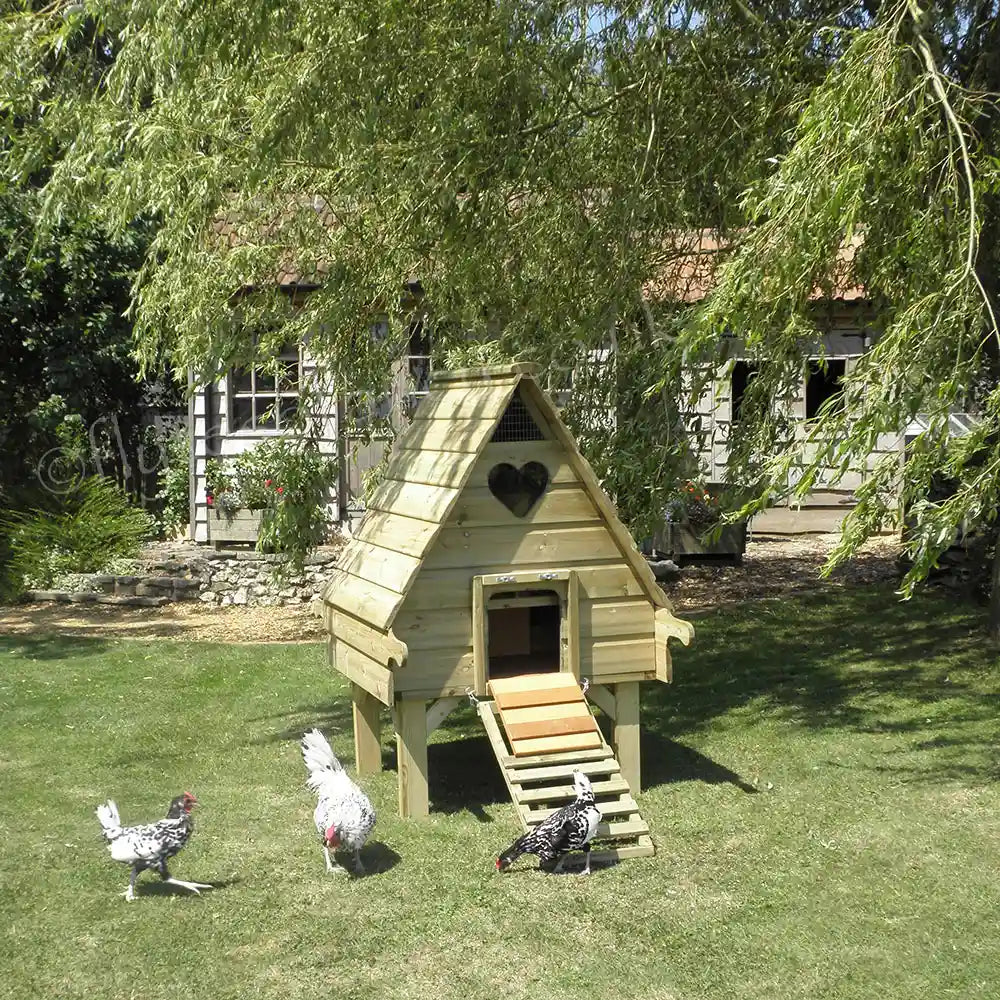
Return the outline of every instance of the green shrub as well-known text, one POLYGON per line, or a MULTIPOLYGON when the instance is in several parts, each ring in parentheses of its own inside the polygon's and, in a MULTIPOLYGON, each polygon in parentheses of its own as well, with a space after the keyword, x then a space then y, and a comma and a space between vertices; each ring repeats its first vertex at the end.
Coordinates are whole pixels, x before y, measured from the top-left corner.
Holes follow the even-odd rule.
POLYGON ((98 476, 81 479, 68 493, 59 498, 58 505, 53 511, 37 508, 6 515, 3 519, 10 551, 3 590, 10 597, 29 589, 48 589, 68 574, 97 573, 113 559, 135 557, 142 544, 155 532, 155 521, 148 513, 133 505, 112 480, 98 476))
POLYGON ((190 518, 190 440, 186 430, 181 428, 164 438, 161 443, 161 452, 164 460, 160 468, 158 479, 159 489, 155 497, 162 505, 160 520, 164 533, 170 535, 187 525, 190 518))

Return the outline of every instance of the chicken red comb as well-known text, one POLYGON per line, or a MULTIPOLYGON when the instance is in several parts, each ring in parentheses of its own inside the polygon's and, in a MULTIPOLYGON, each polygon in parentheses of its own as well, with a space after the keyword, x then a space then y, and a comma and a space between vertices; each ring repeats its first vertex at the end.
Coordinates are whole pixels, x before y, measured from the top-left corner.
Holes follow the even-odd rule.
POLYGON ((192 793, 186 791, 182 794, 184 799, 197 803, 197 799, 192 793))

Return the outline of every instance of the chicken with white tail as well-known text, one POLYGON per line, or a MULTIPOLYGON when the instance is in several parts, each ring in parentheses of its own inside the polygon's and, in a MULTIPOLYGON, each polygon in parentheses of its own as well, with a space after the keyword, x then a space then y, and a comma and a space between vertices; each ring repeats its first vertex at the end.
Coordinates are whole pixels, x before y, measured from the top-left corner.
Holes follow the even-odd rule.
POLYGON ((503 872, 524 853, 538 856, 541 868, 552 873, 559 872, 569 852, 582 850, 585 855, 585 865, 581 874, 590 874, 590 844, 602 819, 589 778, 580 771, 574 771, 573 775, 576 797, 574 801, 546 818, 536 827, 517 839, 496 861, 497 870, 503 872))
POLYGON ((123 828, 116 802, 110 799, 95 809, 112 859, 131 866, 129 885, 123 894, 127 901, 134 901, 136 879, 141 872, 148 869, 156 870, 164 882, 200 895, 200 890, 213 888, 212 884, 179 880, 170 876, 166 862, 178 853, 189 840, 194 828, 191 812, 198 799, 186 792, 171 801, 165 818, 154 823, 123 828))
POLYGON ((333 752, 327 740, 317 728, 302 737, 301 746, 304 762, 308 772, 307 785, 316 793, 318 801, 314 813, 314 821, 321 838, 328 872, 341 873, 346 870, 333 859, 333 852, 340 850, 353 852, 354 872, 359 875, 365 872, 361 859, 361 851, 375 826, 376 814, 370 799, 350 778, 333 752))

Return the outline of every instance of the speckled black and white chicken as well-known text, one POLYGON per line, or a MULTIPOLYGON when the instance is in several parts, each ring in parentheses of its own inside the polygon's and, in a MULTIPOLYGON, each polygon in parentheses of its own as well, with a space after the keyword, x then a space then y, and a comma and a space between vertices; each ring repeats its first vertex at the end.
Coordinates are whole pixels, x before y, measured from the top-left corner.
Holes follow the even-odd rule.
POLYGON ((581 851, 585 852, 585 866, 580 874, 590 874, 590 842, 594 836, 602 816, 596 804, 590 780, 581 771, 574 771, 573 775, 576 797, 574 801, 548 817, 532 830, 518 838, 496 861, 496 870, 504 871, 523 854, 537 855, 542 869, 558 872, 569 851, 581 851))
POLYGON ((323 735, 318 729, 313 729, 302 738, 301 745, 304 762, 308 772, 307 785, 316 793, 318 800, 314 813, 314 822, 321 837, 328 872, 344 872, 343 868, 334 861, 331 852, 348 849, 353 852, 355 873, 364 874, 360 853, 375 825, 376 812, 369 798, 348 776, 323 735))
POLYGON ((197 800, 192 794, 186 792, 171 801, 165 818, 153 823, 140 826, 123 827, 115 800, 109 800, 95 809, 112 858, 131 867, 129 886, 123 894, 127 901, 134 901, 136 878, 145 869, 155 869, 163 881, 198 894, 200 889, 213 888, 212 884, 184 881, 171 877, 167 868, 167 861, 178 853, 187 843, 194 829, 191 811, 197 800))

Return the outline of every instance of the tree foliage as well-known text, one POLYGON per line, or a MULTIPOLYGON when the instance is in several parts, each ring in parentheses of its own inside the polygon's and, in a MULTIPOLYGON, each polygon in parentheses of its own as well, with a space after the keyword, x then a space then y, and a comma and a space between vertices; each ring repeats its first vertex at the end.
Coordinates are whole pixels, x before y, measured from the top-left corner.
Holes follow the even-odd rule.
POLYGON ((120 464, 135 453, 143 391, 137 380, 138 366, 132 352, 132 324, 127 318, 132 280, 143 258, 147 240, 142 229, 131 226, 114 244, 92 226, 63 227, 43 241, 34 241, 30 198, 12 192, 0 197, 0 299, 0 354, 4 358, 0 379, 0 492, 5 506, 21 507, 30 494, 45 489, 58 491, 91 463, 88 455, 111 460, 107 470, 121 472, 120 464), (69 419, 81 423, 87 451, 75 455, 73 468, 69 468, 59 447, 69 419))
POLYGON ((965 523, 990 524, 1000 501, 1000 391, 995 301, 998 246, 980 235, 996 232, 1000 178, 996 130, 998 55, 982 37, 997 34, 996 10, 981 6, 968 17, 966 47, 947 54, 948 24, 908 3, 889 10, 877 26, 859 35, 811 96, 797 123, 790 148, 771 177, 745 199, 749 228, 736 253, 721 269, 718 286, 703 312, 681 332, 678 343, 685 357, 717 357, 720 338, 736 319, 750 354, 767 362, 749 388, 743 406, 757 417, 736 427, 730 464, 737 470, 756 469, 755 498, 743 512, 753 512, 777 494, 803 498, 815 487, 820 467, 859 468, 884 436, 896 437, 919 413, 929 427, 913 441, 902 470, 894 453, 867 475, 829 567, 852 555, 871 534, 897 517, 900 500, 914 522, 907 542, 913 564, 904 582, 904 593, 922 580, 965 523), (870 326, 875 345, 845 375, 842 397, 802 433, 789 424, 781 407, 773 405, 801 375, 804 353, 821 333, 812 292, 836 284, 864 287, 874 306, 870 326), (978 423, 968 436, 951 434, 948 415, 971 411, 978 423), (994 92, 973 91, 945 70, 964 57, 969 83, 988 84, 994 92), (933 486, 943 478, 954 486, 945 497, 935 497, 933 486), (969 50, 981 46, 985 67, 969 50), (846 245, 857 246, 856 254, 838 253, 846 245))
MULTIPOLYGON (((4 113, 18 124, 4 150, 7 177, 22 179, 51 163, 41 194, 43 223, 54 226, 85 204, 110 232, 122 233, 139 217, 160 223, 134 290, 139 356, 149 371, 168 359, 209 379, 229 364, 269 356, 288 336, 303 336, 339 387, 367 390, 383 382, 405 340, 402 287, 419 285, 421 309, 433 318, 438 352, 457 351, 468 338, 492 340, 497 353, 565 368, 616 341, 612 400, 598 382, 570 416, 638 534, 645 534, 663 508, 663 477, 680 475, 690 455, 678 427, 688 389, 725 358, 731 331, 774 364, 755 384, 733 452, 731 478, 754 488, 757 504, 788 491, 792 468, 804 492, 822 463, 856 464, 874 439, 920 411, 932 418, 907 467, 904 494, 921 519, 914 541, 918 578, 964 516, 991 517, 997 498, 995 333, 986 303, 995 292, 998 12, 995 3, 753 2, 567 4, 497 0, 481 8, 450 0, 414 4, 397 0, 239 0, 59 0, 44 6, 27 3, 3 21, 4 113), (791 434, 778 402, 814 347, 818 328, 809 293, 831 282, 839 247, 854 237, 858 245, 846 278, 864 283, 875 307, 878 345, 847 379, 848 408, 828 411, 807 442, 791 434), (705 228, 722 235, 733 250, 704 309, 653 309, 644 292, 705 228), (976 387, 981 423, 961 442, 944 434, 944 417, 976 387), (276 277, 291 272, 320 285, 296 311, 274 292, 276 277), (925 498, 930 474, 944 470, 961 483, 953 498, 935 505, 925 498), (374 316, 390 317, 389 338, 366 335, 374 316), (619 423, 600 419, 611 405, 619 423)), ((869 476, 837 557, 848 555, 886 516, 896 468, 869 476)))

